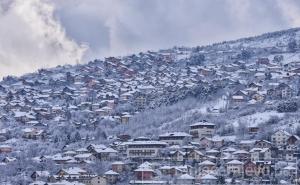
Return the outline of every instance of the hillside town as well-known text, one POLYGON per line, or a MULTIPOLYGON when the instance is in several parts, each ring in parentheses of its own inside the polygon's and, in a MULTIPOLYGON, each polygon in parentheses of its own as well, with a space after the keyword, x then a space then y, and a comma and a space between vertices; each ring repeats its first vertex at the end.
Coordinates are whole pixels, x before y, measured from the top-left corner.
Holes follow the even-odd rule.
MULTIPOLYGON (((50 174, 47 170, 39 171, 34 171, 30 176, 34 181, 31 185, 44 185, 43 179, 47 179, 48 184, 62 183, 62 181, 75 182, 79 182, 74 184, 102 185, 109 184, 116 184, 125 180, 129 175, 129 184, 139 185, 144 184, 158 185, 175 184, 185 185, 200 184, 233 184, 237 183, 272 184, 283 184, 298 183, 299 178, 297 173, 298 165, 297 160, 300 156, 299 149, 299 145, 300 137, 291 134, 280 129, 271 136, 271 141, 265 140, 242 140, 237 142, 232 138, 214 136, 215 124, 203 121, 190 125, 190 134, 183 132, 173 132, 163 134, 159 136, 159 140, 151 140, 145 137, 140 137, 129 141, 119 142, 118 146, 110 146, 91 144, 85 148, 79 148, 75 150, 67 150, 52 156, 45 156, 35 157, 33 160, 38 163, 42 163, 46 160, 50 160, 57 165, 61 167, 55 174, 50 174), (109 162, 109 170, 100 176, 92 172, 85 170, 85 166, 96 161, 105 161, 109 162)), ((3 160, 4 163, 8 163, 17 159, 8 157, 3 160)))
POLYGON ((49 69, 41 69, 37 72, 19 77, 7 76, 0 83, 0 184, 61 185, 126 185, 157 185, 178 184, 182 185, 199 184, 295 184, 300 183, 299 165, 300 151, 300 118, 298 110, 300 91, 300 28, 265 34, 260 36, 195 48, 179 47, 157 51, 149 51, 123 57, 110 57, 85 64, 72 66, 68 65, 49 69), (200 106, 187 110, 183 108, 191 98, 194 103, 199 102, 200 106), (160 124, 159 112, 166 113, 165 120, 160 124), (168 111, 170 107, 177 107, 179 112, 168 111))

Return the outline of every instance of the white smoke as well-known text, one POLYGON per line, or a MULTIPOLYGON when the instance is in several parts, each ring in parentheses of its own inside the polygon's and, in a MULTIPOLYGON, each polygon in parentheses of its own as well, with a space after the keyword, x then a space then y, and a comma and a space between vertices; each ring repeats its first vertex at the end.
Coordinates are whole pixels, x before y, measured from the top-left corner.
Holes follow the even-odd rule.
POLYGON ((247 1, 237 0, 130 0, 0 0, 0 76, 11 74, 17 75, 33 71, 39 68, 65 64, 74 64, 83 60, 90 60, 110 55, 122 55, 152 49, 168 48, 177 45, 191 46, 208 44, 225 40, 229 40, 247 36, 257 35, 266 32, 300 26, 300 5, 299 0, 251 0, 247 1), (77 43, 88 43, 88 48, 77 43))
POLYGON ((209 44, 222 41, 257 35, 267 32, 290 28, 292 26, 296 26, 299 21, 297 17, 297 0, 243 0, 162 0, 62 0, 53 0, 59 9, 58 11, 63 23, 66 27, 67 33, 77 40, 90 43, 96 40, 99 42, 90 45, 90 51, 92 51, 92 55, 91 59, 106 55, 118 55, 127 54, 150 49, 155 49, 168 48, 177 45, 192 46, 209 44), (84 34, 85 30, 80 32, 76 29, 76 25, 86 25, 83 27, 89 27, 88 31, 91 36, 84 34), (73 21, 75 16, 77 21, 73 21))
POLYGON ((54 6, 49 1, 43 0, 14 0, 8 1, 0 0, 0 76, 13 75, 18 75, 34 71, 42 67, 51 67, 63 64, 75 64, 81 62, 83 56, 86 49, 86 47, 78 44, 66 36, 64 29, 54 17, 54 6))
POLYGON ((282 11, 281 11, 286 18, 289 23, 294 27, 299 27, 300 25, 300 4, 299 0, 287 0, 283 1, 281 0, 277 0, 277 3, 279 7, 280 7, 282 11))

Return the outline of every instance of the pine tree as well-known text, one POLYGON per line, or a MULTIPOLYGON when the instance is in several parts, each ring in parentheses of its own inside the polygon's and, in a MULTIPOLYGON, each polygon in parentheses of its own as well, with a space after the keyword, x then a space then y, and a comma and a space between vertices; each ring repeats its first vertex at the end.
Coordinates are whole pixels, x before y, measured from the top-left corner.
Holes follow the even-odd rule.
POLYGON ((77 131, 75 134, 75 141, 80 141, 81 140, 81 136, 79 132, 77 131))
POLYGON ((54 139, 54 143, 60 142, 59 141, 58 136, 56 135, 54 139))
POLYGON ((87 133, 85 140, 86 144, 89 140, 89 135, 87 133))
POLYGON ((69 134, 67 134, 67 141, 65 142, 70 143, 71 141, 71 135, 69 134))

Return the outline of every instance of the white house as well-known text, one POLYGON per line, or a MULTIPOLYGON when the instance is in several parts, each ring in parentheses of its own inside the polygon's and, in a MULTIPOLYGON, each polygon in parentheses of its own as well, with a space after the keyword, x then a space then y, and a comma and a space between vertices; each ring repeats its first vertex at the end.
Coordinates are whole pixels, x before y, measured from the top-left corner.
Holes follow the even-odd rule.
POLYGON ((278 146, 282 146, 288 143, 287 142, 288 138, 292 135, 291 134, 283 130, 279 130, 277 131, 273 134, 271 136, 271 141, 278 146))
POLYGON ((251 157, 251 161, 271 161, 272 157, 271 156, 271 150, 268 148, 254 148, 250 150, 251 157))
POLYGON ((106 178, 105 177, 97 176, 95 178, 94 176, 91 180, 91 185, 107 185, 108 183, 106 178))
POLYGON ((159 141, 131 141, 133 142, 128 142, 126 143, 127 147, 127 152, 126 150, 127 156, 127 157, 132 158, 152 158, 159 157, 160 153, 159 153, 161 149, 165 148, 167 145, 167 143, 159 141))
POLYGON ((238 160, 233 160, 227 163, 226 164, 227 171, 227 175, 240 176, 242 176, 244 173, 244 163, 238 160))
POLYGON ((173 132, 169 133, 166 133, 159 136, 159 139, 160 141, 168 143, 170 145, 183 145, 184 140, 187 139, 191 138, 192 137, 191 135, 184 132, 173 132))
POLYGON ((201 122, 200 122, 190 125, 190 129, 189 133, 192 135, 193 139, 198 140, 204 137, 209 137, 210 139, 213 135, 215 130, 215 124, 203 121, 201 122))
POLYGON ((202 177, 200 179, 201 184, 213 184, 211 185, 216 184, 217 184, 217 178, 215 176, 208 174, 207 174, 202 177))
POLYGON ((210 161, 206 160, 200 163, 199 164, 199 172, 201 172, 203 174, 208 174, 212 172, 216 169, 216 164, 210 161))
POLYGON ((192 176, 188 174, 184 174, 182 175, 177 178, 176 184, 183 185, 188 185, 195 184, 195 178, 192 176))

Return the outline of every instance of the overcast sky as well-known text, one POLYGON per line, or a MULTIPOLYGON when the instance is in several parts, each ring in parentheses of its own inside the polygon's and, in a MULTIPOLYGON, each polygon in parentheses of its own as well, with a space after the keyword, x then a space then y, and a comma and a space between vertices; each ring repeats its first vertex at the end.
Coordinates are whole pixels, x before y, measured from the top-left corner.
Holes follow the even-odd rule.
POLYGON ((92 59, 112 55, 120 55, 153 49, 168 48, 176 45, 185 46, 203 45, 221 41, 256 35, 267 32, 300 26, 300 0, 294 0, 0 0, 0 76, 13 75, 18 75, 33 71, 43 67, 51 67, 62 64, 73 64, 85 62, 92 59))

